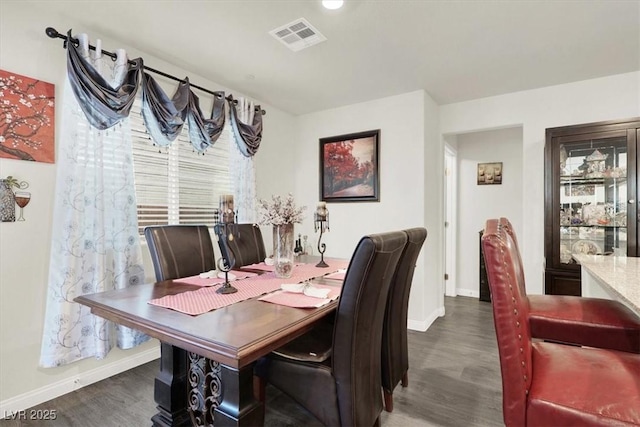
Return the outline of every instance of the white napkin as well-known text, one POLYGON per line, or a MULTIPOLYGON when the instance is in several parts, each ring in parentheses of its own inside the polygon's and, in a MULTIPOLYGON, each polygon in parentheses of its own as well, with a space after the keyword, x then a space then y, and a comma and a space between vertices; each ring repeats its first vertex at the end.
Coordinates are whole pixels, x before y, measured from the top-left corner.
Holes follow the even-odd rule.
POLYGON ((274 259, 270 257, 266 257, 268 258, 265 258, 264 262, 265 264, 270 266, 274 265, 274 259))
POLYGON ((216 278, 218 273, 218 271, 216 270, 209 270, 211 271, 204 272, 199 274, 199 277, 205 279, 212 278, 216 278))
MULTIPOLYGON (((225 273, 217 270, 209 270, 211 271, 200 273, 199 276, 200 278, 207 279, 219 278, 224 279, 225 277, 225 273)), ((236 275, 230 272, 228 274, 228 279, 231 281, 236 279, 236 275)))
POLYGON ((306 283, 301 283, 297 284, 282 284, 281 289, 287 292, 296 293, 303 293, 303 294, 311 297, 325 299, 328 295, 330 293, 330 289, 324 289, 318 288, 310 284, 306 283))
POLYGON ((288 292, 297 293, 303 293, 304 289, 307 285, 307 283, 297 283, 295 284, 281 284, 281 289, 288 292))
POLYGON ((311 297, 325 299, 328 295, 330 291, 330 289, 325 289, 317 288, 313 286, 306 286, 303 292, 306 295, 311 297))
MULTIPOLYGON (((235 280, 236 278, 235 274, 234 274, 230 272, 228 274, 228 280, 231 281, 235 280)), ((225 279, 225 273, 223 272, 218 272, 217 276, 218 278, 225 279)))

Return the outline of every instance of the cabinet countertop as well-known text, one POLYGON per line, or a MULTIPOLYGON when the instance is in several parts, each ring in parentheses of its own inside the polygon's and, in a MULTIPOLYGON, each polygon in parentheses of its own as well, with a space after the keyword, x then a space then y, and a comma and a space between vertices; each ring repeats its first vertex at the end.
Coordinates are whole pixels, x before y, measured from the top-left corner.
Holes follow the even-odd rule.
POLYGON ((574 254, 573 256, 580 264, 585 269, 609 289, 615 293, 618 297, 636 310, 640 312, 640 257, 621 257, 596 255, 574 254))

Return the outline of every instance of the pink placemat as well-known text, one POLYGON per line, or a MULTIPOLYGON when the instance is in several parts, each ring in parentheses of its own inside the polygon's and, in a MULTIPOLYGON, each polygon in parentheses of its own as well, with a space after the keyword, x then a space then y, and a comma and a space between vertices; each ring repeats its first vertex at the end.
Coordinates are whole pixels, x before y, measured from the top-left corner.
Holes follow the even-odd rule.
POLYGON ((278 290, 283 283, 298 283, 336 271, 348 265, 348 261, 336 261, 328 268, 319 268, 312 264, 303 264, 295 267, 291 277, 287 279, 277 278, 272 271, 261 275, 234 281, 233 285, 239 291, 232 294, 219 294, 215 292, 218 287, 207 287, 194 291, 185 292, 174 295, 168 295, 161 298, 150 300, 149 304, 168 308, 191 315, 197 315, 273 291, 278 290))
POLYGON ((317 298, 308 296, 302 293, 294 293, 281 290, 267 294, 258 300, 296 308, 315 308, 320 307, 338 298, 340 294, 341 289, 333 287, 329 287, 318 285, 314 285, 315 288, 322 289, 329 289, 330 291, 327 298, 317 298))
MULTIPOLYGON (((224 278, 202 278, 198 275, 174 280, 174 282, 200 286, 202 287, 218 285, 219 284, 224 283, 224 278)), ((232 273, 237 277, 233 280, 239 280, 258 275, 255 273, 247 272, 243 271, 233 270, 229 272, 232 273)))

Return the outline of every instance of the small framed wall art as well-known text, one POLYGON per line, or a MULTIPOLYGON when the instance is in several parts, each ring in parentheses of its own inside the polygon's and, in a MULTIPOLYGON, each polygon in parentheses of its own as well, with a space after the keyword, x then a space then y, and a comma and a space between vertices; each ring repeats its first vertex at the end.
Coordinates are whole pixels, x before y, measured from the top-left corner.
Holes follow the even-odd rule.
POLYGON ((477 168, 477 184, 481 185, 502 184, 503 168, 503 162, 495 162, 493 163, 478 163, 477 168))

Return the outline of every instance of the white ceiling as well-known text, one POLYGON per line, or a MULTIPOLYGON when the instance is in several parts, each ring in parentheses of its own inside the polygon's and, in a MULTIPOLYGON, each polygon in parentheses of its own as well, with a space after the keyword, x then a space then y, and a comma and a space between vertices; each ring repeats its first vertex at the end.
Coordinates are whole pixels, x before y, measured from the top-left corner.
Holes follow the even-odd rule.
MULTIPOLYGON (((438 104, 443 104, 638 70, 640 66, 640 1, 418 1, 391 0, 365 1, 345 0, 345 6, 337 11, 323 10, 319 0, 153 1, 56 1, 40 3, 38 7, 48 7, 88 27, 73 29, 78 32, 94 29, 123 42, 293 114, 302 114, 421 89, 426 90, 438 104), (301 17, 305 18, 329 40, 298 52, 292 52, 267 33, 273 29, 301 17)), ((108 50, 118 47, 105 45, 108 50)))

